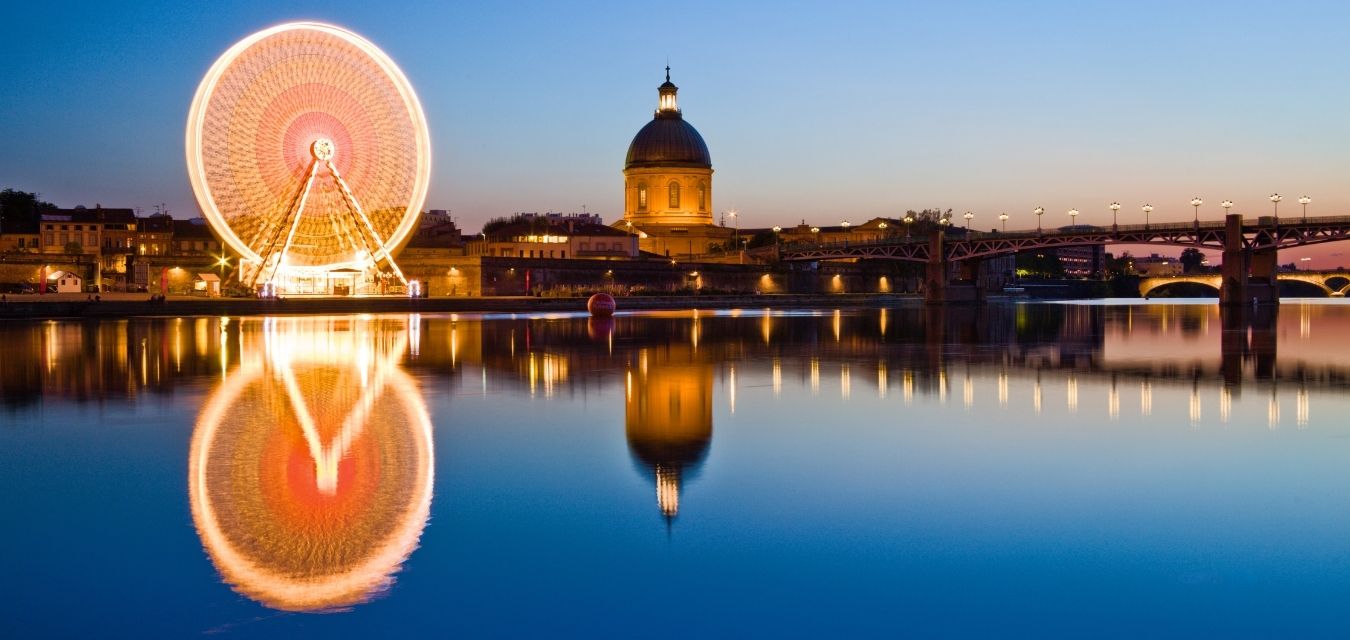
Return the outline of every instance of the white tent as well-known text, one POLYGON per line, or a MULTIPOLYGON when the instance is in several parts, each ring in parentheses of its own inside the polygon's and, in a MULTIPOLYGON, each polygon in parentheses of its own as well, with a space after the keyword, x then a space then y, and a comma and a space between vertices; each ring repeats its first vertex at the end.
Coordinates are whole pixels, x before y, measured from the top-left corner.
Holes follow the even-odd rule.
POLYGON ((204 295, 208 297, 219 297, 221 281, 218 275, 211 273, 198 273, 193 285, 194 293, 198 295, 204 295))
POLYGON ((48 282, 47 288, 49 292, 62 293, 80 293, 82 290, 82 280, 77 274, 70 272, 61 270, 57 270, 47 276, 48 282))

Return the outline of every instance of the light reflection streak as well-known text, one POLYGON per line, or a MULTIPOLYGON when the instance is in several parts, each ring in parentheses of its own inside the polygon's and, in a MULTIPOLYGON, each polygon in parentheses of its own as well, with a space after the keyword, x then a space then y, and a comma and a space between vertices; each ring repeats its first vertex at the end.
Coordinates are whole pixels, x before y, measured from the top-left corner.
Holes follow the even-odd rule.
POLYGON ((1110 419, 1114 421, 1119 420, 1120 414, 1120 398, 1116 380, 1113 375, 1108 391, 1108 414, 1110 419))
POLYGON ((1309 395, 1306 387, 1300 386, 1297 391, 1296 402, 1296 424, 1299 429, 1307 429, 1309 418, 1309 395))
POLYGON ((887 394, 888 380, 888 373, 886 363, 883 361, 879 361, 877 368, 877 379, 878 395, 880 399, 885 399, 887 394))
POLYGON ((965 374, 963 388, 963 401, 964 407, 968 410, 973 407, 974 395, 974 384, 969 369, 967 369, 965 374))
POLYGON ((775 398, 780 396, 782 389, 782 366, 780 358, 775 357, 772 361, 772 384, 773 394, 775 398))
POLYGON ((908 406, 912 404, 914 391, 914 374, 912 370, 906 369, 902 373, 902 379, 903 399, 904 403, 908 406))
POLYGON ((1141 412, 1143 416, 1151 416, 1152 408, 1152 389, 1150 380, 1143 380, 1141 384, 1140 400, 1141 404, 1141 412))
POLYGON ((1198 382, 1192 384, 1191 392, 1189 398, 1189 420, 1192 428, 1196 428, 1201 421, 1202 413, 1201 398, 1200 396, 1198 382))
POLYGON ((840 378, 840 385, 841 397, 845 400, 849 400, 851 391, 850 368, 848 364, 841 365, 840 378))
POLYGON ((735 365, 731 365, 729 368, 729 412, 734 415, 736 410, 736 390, 737 386, 735 365))
POLYGON ((1219 406, 1220 416, 1221 423, 1228 423, 1230 419, 1232 396, 1231 388, 1225 385, 1220 388, 1220 402, 1219 406))
POLYGON ((1268 403, 1268 428, 1272 430, 1278 429, 1280 418, 1280 408, 1276 389, 1272 387, 1268 403))
POLYGON ((1033 390, 1033 405, 1034 411, 1038 416, 1042 411, 1042 398, 1043 394, 1041 377, 1039 372, 1037 372, 1033 390))
POLYGON ((1008 405, 1009 391, 1009 376, 1006 370, 999 372, 997 380, 998 390, 998 400, 1000 407, 1005 407, 1008 405))
POLYGON ((819 359, 814 357, 810 361, 810 384, 813 396, 819 392, 820 380, 819 359))
POLYGON ((1078 385, 1076 377, 1070 376, 1067 381, 1066 389, 1067 397, 1067 408, 1070 413, 1076 413, 1078 408, 1078 385))

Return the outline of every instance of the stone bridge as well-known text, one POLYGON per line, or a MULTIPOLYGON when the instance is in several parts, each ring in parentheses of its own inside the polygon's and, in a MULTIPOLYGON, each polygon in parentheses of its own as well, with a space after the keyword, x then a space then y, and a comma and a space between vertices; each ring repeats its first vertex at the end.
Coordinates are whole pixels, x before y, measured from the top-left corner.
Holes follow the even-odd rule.
MULTIPOLYGON (((1278 281, 1287 281, 1302 282, 1317 287, 1331 297, 1343 297, 1350 293, 1350 271, 1333 271, 1331 272, 1300 272, 1280 273, 1276 276, 1278 281)), ((1195 274, 1189 275, 1147 277, 1140 280, 1139 291, 1142 296, 1148 297, 1156 290, 1165 286, 1181 283, 1192 283, 1208 286, 1218 291, 1222 291, 1223 277, 1219 274, 1195 274)))
MULTIPOLYGON (((1268 216, 1246 221, 1240 214, 1228 214, 1222 222, 1173 223, 1154 225, 1113 225, 1109 227, 1078 225, 1052 230, 979 233, 965 229, 940 230, 926 237, 898 237, 860 243, 812 243, 783 247, 779 258, 788 261, 883 259, 926 263, 924 289, 927 303, 980 302, 983 294, 978 282, 979 264, 983 258, 1039 249, 1110 244, 1165 245, 1217 249, 1223 252, 1221 277, 1200 281, 1218 287, 1221 305, 1278 304, 1278 249, 1350 240, 1350 216, 1308 218, 1295 221, 1268 216)), ((1345 293, 1344 287, 1333 287, 1324 281, 1312 283, 1332 293, 1345 293)))

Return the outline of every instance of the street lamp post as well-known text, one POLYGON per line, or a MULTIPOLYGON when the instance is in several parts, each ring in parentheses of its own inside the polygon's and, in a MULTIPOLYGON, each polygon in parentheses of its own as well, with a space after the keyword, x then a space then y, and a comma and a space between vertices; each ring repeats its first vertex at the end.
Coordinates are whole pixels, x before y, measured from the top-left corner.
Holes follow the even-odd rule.
POLYGON ((1080 212, 1076 208, 1068 210, 1068 214, 1071 218, 1071 226, 1076 224, 1076 218, 1080 212))
POLYGON ((775 225, 772 230, 774 234, 775 246, 775 253, 777 254, 779 250, 780 244, 780 234, 782 230, 782 226, 775 225))
POLYGON ((1307 205, 1311 202, 1311 198, 1305 195, 1300 197, 1298 201, 1302 207, 1302 214, 1303 222, 1307 223, 1306 222, 1307 216, 1307 205))
POLYGON ((1146 230, 1149 226, 1149 216, 1153 208, 1150 204, 1146 204, 1142 206, 1142 210, 1145 214, 1146 230))
POLYGON ((1120 210, 1120 202, 1113 202, 1106 207, 1111 210, 1111 230, 1114 231, 1118 225, 1116 223, 1116 215, 1120 210))
POLYGON ((1006 226, 1009 216, 1006 212, 1002 212, 999 217, 1002 223, 1002 231, 1006 233, 1006 226))
POLYGON ((738 211, 734 209, 726 212, 732 218, 734 229, 733 236, 736 244, 739 248, 739 234, 738 211))
POLYGON ((1271 195, 1269 199, 1274 205, 1274 215, 1275 221, 1278 225, 1278 204, 1283 198, 1277 193, 1271 195))
POLYGON ((1193 207, 1195 212, 1195 222, 1198 226, 1198 207, 1203 204, 1203 200, 1197 196, 1190 201, 1190 203, 1193 207))
POLYGON ((1235 205, 1232 201, 1228 200, 1224 200, 1221 205, 1225 212, 1225 220, 1230 213, 1230 209, 1235 205))
POLYGON ((906 234, 907 238, 911 237, 911 226, 915 219, 911 214, 907 214, 903 220, 905 224, 906 234))
POLYGON ((1042 229, 1042 217, 1045 211, 1043 207, 1038 206, 1032 211, 1037 217, 1037 228, 1038 234, 1042 229))
POLYGON ((974 216, 973 212, 967 211, 963 216, 966 222, 965 227, 968 231, 970 227, 970 222, 974 216))

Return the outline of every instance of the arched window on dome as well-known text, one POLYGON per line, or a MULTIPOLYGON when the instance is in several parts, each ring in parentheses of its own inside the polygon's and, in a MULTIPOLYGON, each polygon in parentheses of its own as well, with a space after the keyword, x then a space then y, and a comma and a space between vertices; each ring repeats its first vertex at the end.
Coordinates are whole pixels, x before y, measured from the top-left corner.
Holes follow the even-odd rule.
POLYGON ((698 203, 699 211, 702 212, 707 211, 707 183, 700 182, 698 186, 698 203))
POLYGON ((678 182, 673 181, 669 183, 669 207, 673 209, 680 207, 680 186, 678 182))
POLYGON ((637 210, 644 211, 647 209, 647 185, 644 183, 639 183, 637 189, 637 210))

